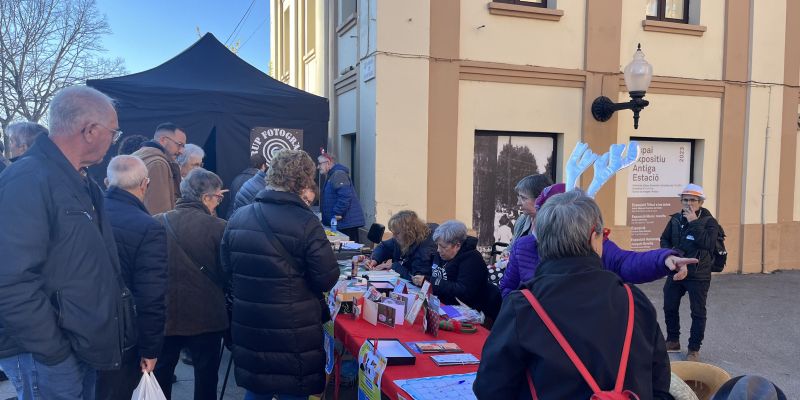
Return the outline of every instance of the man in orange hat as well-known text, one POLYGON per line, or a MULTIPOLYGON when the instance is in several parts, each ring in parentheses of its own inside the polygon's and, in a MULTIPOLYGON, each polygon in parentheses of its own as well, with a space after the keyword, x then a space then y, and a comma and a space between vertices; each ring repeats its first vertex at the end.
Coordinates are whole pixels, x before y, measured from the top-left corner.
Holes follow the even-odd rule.
POLYGON ((696 258, 700 263, 688 265, 688 274, 684 280, 673 280, 671 275, 667 277, 664 287, 664 310, 667 333, 667 352, 680 352, 680 321, 679 310, 681 299, 687 292, 689 296, 692 321, 687 356, 687 361, 699 361, 699 352, 704 336, 706 320, 706 303, 711 277, 711 269, 714 262, 713 254, 720 229, 718 222, 703 205, 706 198, 702 187, 695 184, 688 184, 680 194, 682 207, 681 211, 672 215, 660 239, 661 247, 674 249, 682 253, 683 257, 696 258))

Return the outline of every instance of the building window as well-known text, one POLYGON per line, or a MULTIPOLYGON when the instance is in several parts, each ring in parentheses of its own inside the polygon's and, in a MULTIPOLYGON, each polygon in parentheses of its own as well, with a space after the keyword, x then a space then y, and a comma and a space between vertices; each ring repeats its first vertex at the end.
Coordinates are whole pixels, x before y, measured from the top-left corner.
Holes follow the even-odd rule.
POLYGON ((282 75, 288 75, 290 68, 290 50, 291 42, 290 38, 291 32, 291 28, 290 24, 291 20, 290 8, 283 9, 281 24, 282 29, 281 36, 281 65, 280 78, 285 77, 282 75))
POLYGON ((339 0, 339 16, 338 21, 340 25, 347 21, 350 17, 355 15, 357 11, 357 0, 339 0))
POLYGON ((547 7, 547 0, 493 0, 496 2, 521 5, 537 7, 547 7))
POLYGON ((689 17, 689 0, 649 0, 647 6, 646 15, 648 20, 655 20, 680 23, 688 23, 689 17))
POLYGON ((316 0, 305 0, 305 20, 304 27, 305 25, 304 44, 304 56, 306 56, 310 53, 315 50, 316 38, 316 0))

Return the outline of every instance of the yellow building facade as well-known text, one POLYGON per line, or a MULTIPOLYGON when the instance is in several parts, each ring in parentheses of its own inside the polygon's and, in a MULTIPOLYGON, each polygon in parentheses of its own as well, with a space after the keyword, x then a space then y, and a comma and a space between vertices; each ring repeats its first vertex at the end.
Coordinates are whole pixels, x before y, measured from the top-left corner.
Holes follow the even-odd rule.
MULTIPOLYGON (((562 181, 565 162, 578 140, 588 143, 595 152, 605 152, 609 145, 632 139, 690 142, 691 180, 704 187, 708 198, 705 205, 726 229, 729 254, 727 272, 768 272, 777 269, 800 269, 800 257, 792 250, 800 241, 800 178, 798 130, 800 67, 800 28, 794 22, 800 15, 800 3, 787 0, 753 2, 746 0, 586 0, 503 0, 333 0, 316 5, 317 65, 316 83, 331 102, 330 146, 343 164, 350 166, 368 219, 385 223, 393 212, 411 208, 433 223, 456 218, 476 227, 479 175, 476 171, 484 167, 478 151, 487 136, 498 135, 512 148, 516 142, 532 136, 553 142, 552 157, 536 155, 540 173, 545 169, 562 181), (638 130, 634 129, 630 110, 619 111, 605 123, 592 118, 591 103, 600 95, 621 103, 629 99, 622 72, 640 42, 655 75, 645 97, 651 104, 641 112, 638 130)), ((610 181, 596 196, 613 237, 623 247, 631 246, 629 169, 610 181)), ((297 13, 299 1, 273 0, 273 65, 280 61, 289 69, 275 68, 276 77, 301 88, 304 60, 288 53, 289 62, 277 55, 282 30, 276 13, 297 13)), ((580 186, 587 186, 592 174, 588 171, 580 186)), ((305 31, 296 17, 298 32, 305 31)))

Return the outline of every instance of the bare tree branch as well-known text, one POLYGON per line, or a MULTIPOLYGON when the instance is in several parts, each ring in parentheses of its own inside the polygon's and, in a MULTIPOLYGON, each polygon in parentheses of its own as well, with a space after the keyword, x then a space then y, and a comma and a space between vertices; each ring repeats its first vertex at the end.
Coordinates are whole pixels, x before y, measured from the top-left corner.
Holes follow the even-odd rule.
POLYGON ((0 124, 4 129, 12 120, 22 118, 38 122, 45 116, 50 101, 55 93, 62 88, 77 84, 82 84, 89 79, 99 79, 126 74, 122 58, 105 58, 101 38, 112 32, 105 17, 99 13, 95 0, 0 0, 0 103, 0 124))

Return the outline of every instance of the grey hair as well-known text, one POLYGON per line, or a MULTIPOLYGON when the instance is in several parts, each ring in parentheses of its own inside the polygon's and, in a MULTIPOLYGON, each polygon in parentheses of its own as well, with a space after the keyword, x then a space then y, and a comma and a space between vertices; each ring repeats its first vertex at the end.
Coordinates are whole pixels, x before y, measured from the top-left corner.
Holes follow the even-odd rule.
POLYGON ((535 232, 538 243, 538 252, 541 260, 597 255, 590 243, 590 237, 592 229, 602 235, 603 225, 603 219, 599 208, 595 201, 586 195, 583 191, 577 189, 551 197, 537 213, 536 220, 535 232))
POLYGON ((220 178, 214 173, 202 168, 195 168, 187 174, 180 184, 181 198, 191 201, 202 201, 202 196, 214 193, 222 188, 223 184, 220 178))
POLYGON ((536 199, 545 188, 553 184, 553 183, 549 176, 542 174, 533 174, 535 175, 530 175, 523 178, 518 182, 514 189, 517 194, 522 194, 531 199, 536 199))
POLYGON ((184 166, 186 164, 190 161, 192 157, 198 157, 202 160, 204 158, 205 154, 204 150, 200 147, 194 144, 188 143, 187 142, 181 155, 177 157, 176 161, 180 166, 184 166))
POLYGON ((114 103, 111 98, 97 90, 86 86, 72 86, 61 89, 57 92, 50 103, 49 116, 50 136, 70 135, 77 132, 85 125, 92 122, 99 122, 107 108, 114 109, 114 103))
POLYGON ((148 177, 148 171, 144 163, 139 157, 128 155, 120 155, 111 159, 108 165, 107 170, 108 185, 111 187, 117 187, 123 189, 132 189, 137 187, 144 180, 148 177))
POLYGON ((24 145, 29 148, 31 147, 38 136, 43 134, 48 135, 49 133, 47 128, 37 123, 31 122, 16 122, 18 123, 13 123, 7 126, 5 133, 11 143, 18 147, 24 145))
POLYGON ((451 245, 463 243, 467 236, 467 227, 463 222, 456 220, 449 220, 444 222, 436 228, 433 234, 433 238, 434 242, 439 243, 449 244, 451 245))

